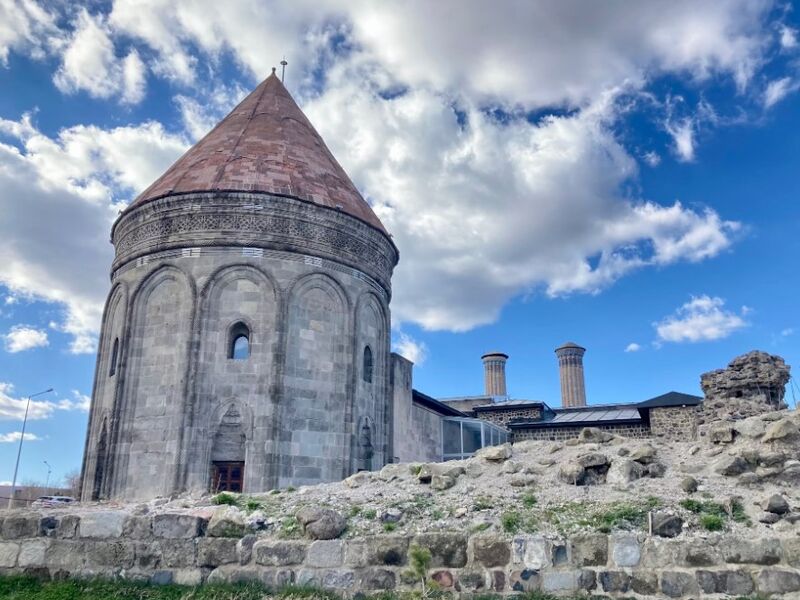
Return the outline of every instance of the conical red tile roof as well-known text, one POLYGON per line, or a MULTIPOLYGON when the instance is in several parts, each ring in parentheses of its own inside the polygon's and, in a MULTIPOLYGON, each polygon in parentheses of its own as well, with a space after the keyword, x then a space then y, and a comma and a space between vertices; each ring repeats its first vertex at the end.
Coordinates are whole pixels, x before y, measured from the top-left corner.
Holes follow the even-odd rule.
POLYGON ((382 224, 331 153, 320 136, 295 102, 273 70, 272 74, 264 81, 209 133, 189 150, 132 203, 134 207, 160 197, 190 192, 229 191, 266 192, 294 197, 320 205, 341 210, 366 222, 385 232, 382 224))

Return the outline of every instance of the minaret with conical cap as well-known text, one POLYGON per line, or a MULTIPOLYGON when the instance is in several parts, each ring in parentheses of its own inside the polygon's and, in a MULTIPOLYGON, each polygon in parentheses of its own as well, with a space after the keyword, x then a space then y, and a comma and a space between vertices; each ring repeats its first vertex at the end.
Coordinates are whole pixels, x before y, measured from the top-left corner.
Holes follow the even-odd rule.
POLYGON ((586 406, 586 401, 583 362, 584 348, 572 342, 567 342, 555 350, 559 365, 562 401, 562 407, 566 408, 586 406))

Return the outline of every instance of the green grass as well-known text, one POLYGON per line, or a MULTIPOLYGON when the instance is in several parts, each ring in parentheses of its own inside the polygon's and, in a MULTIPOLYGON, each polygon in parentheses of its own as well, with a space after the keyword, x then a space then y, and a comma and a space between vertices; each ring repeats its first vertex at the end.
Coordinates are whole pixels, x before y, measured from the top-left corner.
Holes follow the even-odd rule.
POLYGON ((377 515, 377 510, 373 508, 371 508, 363 510, 362 514, 364 518, 369 519, 374 519, 377 515))
POLYGON ((212 498, 212 503, 216 505, 223 505, 238 506, 239 502, 239 497, 226 492, 223 492, 218 494, 212 498))
POLYGON ((710 514, 704 514, 700 516, 699 520, 700 526, 709 531, 721 531, 725 526, 725 519, 721 516, 710 514))
MULTIPOLYGON (((0 597, 4 600, 342 600, 341 596, 333 592, 309 587, 290 586, 276 590, 270 590, 259 583, 223 584, 210 584, 199 587, 172 585, 156 585, 118 580, 75 580, 43 582, 31 577, 0 577, 0 597)), ((372 600, 419 600, 419 591, 409 592, 386 592, 361 596, 372 600)), ((514 596, 517 600, 557 600, 554 596, 536 591, 514 596)), ((501 596, 490 594, 475 595, 473 600, 501 600, 501 596)), ((429 590, 429 597, 448 598, 453 597, 446 593, 429 590)), ((570 598, 560 597, 558 600, 587 600, 583 595, 570 598)), ((764 600, 755 596, 737 598, 737 600, 764 600)), ((420 567, 426 566, 425 556, 419 556, 420 567)))
POLYGON ((396 530, 397 526, 397 524, 393 522, 387 522, 383 524, 383 530, 386 532, 392 532, 396 530))
POLYGON ((538 501, 536 496, 530 493, 526 493, 522 499, 522 503, 524 507, 530 509, 536 506, 538 501))

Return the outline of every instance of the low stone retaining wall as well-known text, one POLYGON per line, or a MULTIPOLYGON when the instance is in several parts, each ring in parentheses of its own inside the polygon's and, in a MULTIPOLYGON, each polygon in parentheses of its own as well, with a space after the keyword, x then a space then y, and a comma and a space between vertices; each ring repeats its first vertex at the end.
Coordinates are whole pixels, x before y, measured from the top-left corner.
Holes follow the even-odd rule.
POLYGON ((409 550, 414 544, 431 550, 429 577, 445 591, 506 594, 535 590, 564 595, 585 592, 613 597, 661 597, 684 598, 762 595, 797 599, 800 588, 800 537, 744 539, 718 534, 665 539, 630 533, 577 535, 559 539, 531 535, 504 537, 500 535, 434 532, 408 537, 388 534, 363 538, 324 540, 285 540, 247 535, 241 538, 206 536, 207 520, 194 514, 178 513, 138 516, 120 510, 79 514, 7 513, 0 524, 0 574, 31 574, 47 577, 120 577, 166 583, 198 584, 203 582, 257 580, 274 587, 292 583, 331 588, 345 595, 396 589, 418 589, 419 584, 409 573, 409 550))

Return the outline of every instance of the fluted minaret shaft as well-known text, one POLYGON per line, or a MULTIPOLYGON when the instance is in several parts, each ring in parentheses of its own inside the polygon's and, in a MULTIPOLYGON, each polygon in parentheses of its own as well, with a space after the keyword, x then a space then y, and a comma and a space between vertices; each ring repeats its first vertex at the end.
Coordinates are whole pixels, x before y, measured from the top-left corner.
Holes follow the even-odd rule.
POLYGON ((559 364, 562 400, 562 407, 566 408, 586 406, 586 400, 583 365, 583 357, 585 349, 573 343, 568 343, 555 350, 559 364))
POLYGON ((485 392, 486 396, 507 396, 507 392, 505 370, 505 365, 509 355, 498 352, 493 352, 482 355, 482 359, 484 366, 485 392))

